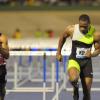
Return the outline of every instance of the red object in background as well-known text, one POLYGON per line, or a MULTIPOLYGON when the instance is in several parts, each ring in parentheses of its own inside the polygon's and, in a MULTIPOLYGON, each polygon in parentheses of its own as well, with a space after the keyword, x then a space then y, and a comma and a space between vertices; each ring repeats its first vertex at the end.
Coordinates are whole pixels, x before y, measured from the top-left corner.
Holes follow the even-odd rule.
POLYGON ((52 30, 48 30, 48 36, 49 38, 53 38, 54 36, 54 31, 52 30))

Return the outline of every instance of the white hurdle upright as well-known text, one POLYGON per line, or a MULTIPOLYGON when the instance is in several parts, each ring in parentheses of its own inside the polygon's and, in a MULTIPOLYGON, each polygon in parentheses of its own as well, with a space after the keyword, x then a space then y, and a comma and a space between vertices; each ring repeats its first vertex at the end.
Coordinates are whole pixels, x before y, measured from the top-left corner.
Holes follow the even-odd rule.
POLYGON ((62 81, 63 81, 60 87, 59 84, 59 71, 60 73, 59 68, 59 61, 56 60, 56 92, 53 98, 51 99, 54 100, 59 100, 59 94, 60 94, 62 90, 67 90, 66 87, 67 80, 66 73, 66 69, 68 57, 66 56, 64 56, 63 59, 63 77, 62 81))
POLYGON ((43 100, 46 100, 46 94, 45 90, 46 86, 46 64, 47 66, 46 61, 46 54, 44 52, 43 59, 43 86, 44 90, 43 95, 43 100))

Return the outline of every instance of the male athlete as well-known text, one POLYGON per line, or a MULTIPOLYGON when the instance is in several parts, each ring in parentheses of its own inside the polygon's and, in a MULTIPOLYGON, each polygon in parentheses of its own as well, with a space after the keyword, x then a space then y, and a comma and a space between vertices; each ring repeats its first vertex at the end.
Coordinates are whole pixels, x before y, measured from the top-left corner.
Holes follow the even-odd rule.
POLYGON ((68 70, 69 80, 73 87, 73 94, 74 92, 73 99, 75 100, 79 100, 78 82, 79 77, 80 77, 83 89, 83 95, 84 93, 83 100, 91 100, 91 96, 90 95, 91 91, 91 87, 93 78, 93 74, 92 67, 91 57, 94 57, 100 54, 100 34, 99 32, 95 32, 95 29, 93 25, 91 25, 91 22, 89 16, 85 14, 82 14, 79 18, 79 24, 71 25, 67 26, 65 30, 61 35, 58 46, 58 48, 56 56, 59 61, 63 60, 62 59, 61 50, 65 42, 66 38, 71 37, 72 41, 72 48, 71 55, 69 57, 68 66, 68 70), (93 43, 94 45, 95 50, 91 53, 91 50, 93 43))
POLYGON ((5 80, 6 72, 6 59, 10 58, 9 57, 9 54, 8 41, 6 36, 1 33, 0 34, 0 100, 4 100, 5 95, 5 91, 6 79, 5 80))

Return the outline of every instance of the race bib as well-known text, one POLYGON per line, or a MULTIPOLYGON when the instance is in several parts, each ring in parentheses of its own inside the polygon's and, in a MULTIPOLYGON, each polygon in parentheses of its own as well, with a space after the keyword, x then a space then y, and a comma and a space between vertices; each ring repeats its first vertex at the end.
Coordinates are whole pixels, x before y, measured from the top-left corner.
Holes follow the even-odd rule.
POLYGON ((79 48, 79 46, 76 50, 76 58, 85 58, 86 57, 85 54, 87 51, 88 50, 90 50, 90 48, 79 48))

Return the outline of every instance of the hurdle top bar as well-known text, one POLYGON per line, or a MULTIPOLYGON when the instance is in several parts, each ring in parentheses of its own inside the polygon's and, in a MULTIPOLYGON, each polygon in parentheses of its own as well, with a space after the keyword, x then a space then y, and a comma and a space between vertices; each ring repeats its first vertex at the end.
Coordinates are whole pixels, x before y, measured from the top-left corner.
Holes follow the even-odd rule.
MULTIPOLYGON (((57 51, 57 48, 50 48, 42 49, 34 48, 32 49, 27 51, 25 50, 26 51, 22 50, 13 50, 15 51, 11 50, 10 51, 10 55, 13 56, 43 56, 44 54, 44 53, 48 56, 55 56, 57 51)), ((62 50, 62 55, 70 55, 70 50, 62 50)))

